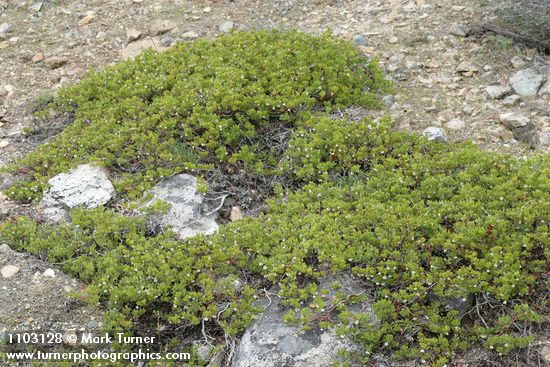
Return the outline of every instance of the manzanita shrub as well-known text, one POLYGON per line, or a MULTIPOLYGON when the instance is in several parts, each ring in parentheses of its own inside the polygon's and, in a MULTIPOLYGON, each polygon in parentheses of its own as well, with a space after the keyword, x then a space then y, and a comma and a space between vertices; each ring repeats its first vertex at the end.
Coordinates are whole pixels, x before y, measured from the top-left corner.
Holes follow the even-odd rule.
MULTIPOLYGON (((233 63, 243 55, 262 54, 263 47, 312 62, 315 48, 323 62, 309 69, 310 82, 330 79, 336 86, 314 100, 296 98, 296 92, 281 92, 281 84, 264 86, 263 99, 277 99, 280 106, 302 109, 300 113, 278 112, 277 119, 288 113, 293 129, 287 149, 271 163, 271 173, 291 178, 291 186, 277 188, 265 214, 224 225, 216 235, 177 241, 172 233, 153 234, 147 231, 144 217, 128 218, 107 208, 72 210, 72 223, 52 226, 23 217, 9 219, 0 226, 0 241, 64 266, 64 270, 88 283, 88 300, 105 308, 106 328, 141 333, 154 329, 170 338, 204 326, 233 338, 243 331, 257 311, 253 301, 272 285, 278 285, 279 295, 289 310, 286 320, 307 326, 334 327, 360 344, 364 353, 347 355, 349 364, 366 365, 373 354, 383 351, 397 359, 412 359, 434 367, 449 364, 455 354, 477 345, 502 356, 529 346, 537 329, 548 325, 548 260, 550 253, 550 158, 547 154, 526 159, 486 153, 471 144, 447 145, 429 142, 425 138, 391 130, 389 120, 352 122, 327 115, 332 105, 373 101, 372 91, 363 97, 361 83, 373 82, 364 73, 353 50, 325 36, 317 38, 296 33, 264 33, 227 36, 218 42, 203 42, 190 54, 181 47, 170 56, 182 55, 182 62, 241 40, 273 40, 277 46, 254 43, 261 51, 231 48, 233 63), (340 272, 362 278, 367 293, 352 295, 337 290, 329 293, 317 286, 322 279, 340 272), (354 304, 369 298, 373 312, 358 312, 354 304), (457 301, 467 305, 465 313, 452 305, 457 301), (233 286, 236 279, 247 279, 242 288, 233 286), (315 70, 332 70, 317 79, 315 70), (296 40, 308 40, 305 46, 296 40)), ((214 164, 238 157, 244 146, 235 148, 222 131, 203 126, 197 131, 184 124, 203 124, 191 116, 212 113, 207 102, 179 122, 178 130, 198 155, 197 162, 214 164)), ((77 112, 104 91, 111 94, 119 85, 106 83, 114 68, 85 80, 82 89, 98 90, 77 102, 79 86, 67 91, 76 114, 98 114, 90 123, 101 129, 100 111, 77 112)), ((118 149, 140 149, 143 164, 171 168, 146 178, 139 169, 128 175, 135 184, 191 168, 181 165, 170 166, 173 156, 160 156, 135 138, 118 149)), ((41 189, 44 178, 75 164, 69 154, 47 168, 35 167, 32 183, 41 189)), ((42 147, 27 158, 27 164, 41 162, 62 149, 74 149, 61 137, 59 142, 42 147)), ((132 164, 111 157, 106 151, 91 150, 75 160, 105 158, 104 163, 115 171, 132 164)), ((239 141, 248 122, 231 115, 227 128, 235 127, 239 141)), ((145 60, 166 60, 152 53, 134 61, 142 68, 154 68, 145 60)), ((265 162, 262 152, 249 145, 252 163, 265 162)), ((208 95, 211 81, 208 77, 201 89, 203 100, 208 95)), ((118 106, 102 102, 106 117, 118 106)), ((255 76, 263 80, 279 81, 276 74, 255 76)), ((274 117, 268 108, 264 117, 267 124, 274 117)), ((102 140, 116 139, 107 129, 102 140)), ((257 60, 258 71, 271 69, 257 60)), ((135 130, 121 128, 120 134, 133 134, 135 130)), ((121 65, 121 69, 134 67, 131 62, 121 65)), ((81 133, 85 123, 76 119, 81 133)), ((69 126, 66 135, 76 134, 69 126)), ((240 69, 252 68, 243 62, 240 69)))

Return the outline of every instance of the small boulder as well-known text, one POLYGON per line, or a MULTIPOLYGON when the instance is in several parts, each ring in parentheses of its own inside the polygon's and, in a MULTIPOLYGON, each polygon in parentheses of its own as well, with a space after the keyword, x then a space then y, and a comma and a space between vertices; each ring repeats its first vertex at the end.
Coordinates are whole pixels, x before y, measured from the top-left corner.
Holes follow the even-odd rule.
POLYGON ((185 40, 193 40, 199 38, 200 35, 196 32, 191 30, 192 31, 188 31, 182 34, 182 38, 185 40))
POLYGON ((490 99, 501 99, 509 95, 513 92, 511 88, 508 86, 496 85, 486 86, 486 92, 490 99))
POLYGON ((126 34, 126 40, 128 44, 137 40, 142 36, 142 32, 134 28, 129 28, 131 29, 127 29, 126 34))
POLYGON ((515 93, 521 96, 535 96, 537 93, 541 85, 543 80, 543 76, 534 68, 529 68, 531 69, 520 70, 510 77, 510 84, 513 89, 515 93))
POLYGON ((503 101, 503 105, 508 106, 513 106, 517 104, 521 101, 521 97, 515 94, 512 94, 512 95, 505 97, 503 101))
POLYGON ((535 148, 539 143, 539 137, 537 134, 537 129, 533 123, 529 123, 528 125, 514 129, 512 131, 514 138, 518 141, 527 144, 532 148, 535 148))
POLYGON ((458 118, 454 118, 446 123, 445 126, 446 128, 450 130, 457 131, 464 129, 466 126, 466 124, 464 120, 458 118))
POLYGON ((550 79, 546 81, 539 90, 538 93, 541 96, 546 95, 550 95, 550 79))
POLYGON ((512 132, 515 139, 520 142, 528 144, 533 147, 538 143, 537 129, 536 129, 535 125, 531 122, 529 118, 517 112, 511 112, 500 115, 500 120, 504 126, 505 126, 512 132))
POLYGON ((68 59, 64 57, 54 56, 50 57, 49 57, 44 60, 45 64, 49 66, 50 68, 55 69, 61 67, 67 63, 68 61, 68 59))
POLYGON ((20 269, 19 267, 12 265, 6 265, 0 269, 0 272, 3 278, 7 279, 12 277, 18 273, 20 269))
POLYGON ((12 29, 10 25, 7 23, 4 23, 0 24, 0 39, 6 38, 7 34, 10 33, 11 33, 12 29))
MULTIPOLYGON (((315 326, 306 331, 302 331, 301 325, 288 324, 283 321, 288 309, 280 305, 280 297, 272 297, 271 301, 261 300, 258 305, 265 308, 261 316, 250 326, 246 330, 235 352, 232 367, 279 367, 283 366, 306 367, 314 366, 319 367, 330 367, 338 362, 338 351, 343 350, 360 353, 360 347, 349 339, 337 336, 334 329, 321 329, 315 326)), ((347 295, 354 293, 358 294, 365 291, 362 281, 351 275, 343 275, 339 277, 329 276, 322 280, 317 288, 328 291, 327 298, 327 308, 331 306, 329 299, 335 295, 336 291, 329 286, 335 281, 341 284, 340 291, 347 295)), ((366 301, 349 307, 351 312, 370 313, 370 306, 366 301)))
POLYGON ((518 56, 514 56, 510 61, 511 65, 515 68, 519 68, 525 66, 526 64, 522 57, 518 56))
POLYGON ((503 125, 510 129, 514 129, 520 127, 526 126, 530 121, 531 120, 520 113, 516 112, 509 112, 511 113, 507 113, 501 114, 499 118, 503 125))
POLYGON ((457 66, 456 71, 463 73, 466 73, 471 72, 471 73, 479 71, 479 69, 471 63, 467 61, 463 61, 457 66))
POLYGON ((442 143, 447 143, 448 139, 444 131, 441 129, 437 127, 429 127, 424 130, 422 134, 426 136, 427 136, 428 140, 431 141, 436 141, 442 143))
POLYGON ((227 33, 234 29, 234 23, 231 21, 224 21, 226 22, 222 22, 219 26, 219 31, 223 33, 227 33))
POLYGON ((362 35, 358 34, 353 37, 353 41, 356 46, 362 46, 366 45, 367 42, 365 37, 362 35))
POLYGON ((145 204, 145 207, 152 205, 160 200, 170 205, 170 208, 166 214, 158 215, 153 216, 150 220, 152 225, 167 228, 171 228, 177 235, 181 239, 189 238, 198 234, 212 234, 218 231, 219 228, 215 220, 215 215, 204 215, 204 201, 203 196, 197 193, 197 181, 195 177, 187 174, 181 174, 169 178, 161 182, 155 186, 149 192, 153 197, 150 201, 145 204))
POLYGON ((170 47, 173 43, 174 45, 175 39, 171 36, 163 36, 160 41, 160 45, 163 47, 170 47))
POLYGON ((44 194, 41 204, 44 208, 45 215, 53 222, 57 222, 66 216, 66 210, 78 207, 94 208, 107 204, 115 195, 115 189, 108 177, 105 169, 101 167, 85 164, 79 166, 68 173, 62 173, 53 177, 49 181, 50 187, 44 194))
POLYGON ((164 34, 174 29, 178 25, 174 22, 169 20, 159 20, 155 22, 154 22, 150 28, 149 33, 152 36, 156 36, 164 34))
MULTIPOLYGON (((3 172, 0 172, 0 191, 4 190, 11 186, 15 182, 15 178, 12 174, 3 172)), ((1 165, 0 163, 0 167, 1 169, 1 165)))
POLYGON ((453 24, 450 28, 449 33, 452 35, 459 37, 465 37, 468 35, 469 31, 468 27, 465 26, 461 24, 453 24))
POLYGON ((136 57, 145 50, 150 48, 154 49, 158 49, 158 48, 154 41, 150 37, 145 39, 141 39, 134 42, 129 43, 121 52, 121 56, 123 60, 136 57))
POLYGON ((56 276, 54 269, 48 268, 43 272, 43 276, 46 277, 51 278, 55 278, 56 276))

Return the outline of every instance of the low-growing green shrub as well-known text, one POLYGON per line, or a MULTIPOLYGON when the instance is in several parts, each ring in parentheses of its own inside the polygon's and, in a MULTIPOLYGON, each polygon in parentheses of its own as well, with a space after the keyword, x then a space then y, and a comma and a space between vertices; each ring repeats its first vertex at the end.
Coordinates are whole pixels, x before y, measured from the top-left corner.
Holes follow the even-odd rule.
POLYGON ((226 35, 214 41, 203 40, 179 45, 164 53, 148 51, 136 58, 98 72, 92 72, 80 83, 62 90, 54 104, 54 111, 65 111, 74 114, 74 121, 58 137, 34 151, 11 168, 16 171, 25 166, 28 179, 19 183, 7 193, 18 200, 32 200, 40 197, 50 177, 83 163, 95 161, 109 168, 115 177, 115 186, 119 194, 137 196, 159 179, 185 171, 193 171, 223 164, 240 162, 259 174, 277 164, 269 145, 262 144, 266 137, 257 135, 269 125, 279 121, 292 125, 298 113, 305 110, 327 109, 354 104, 365 107, 376 107, 379 103, 375 95, 388 87, 375 61, 370 62, 348 43, 326 34, 320 37, 294 32, 263 31, 226 35))
POLYGON ((89 283, 91 300, 106 305, 109 327, 136 330, 155 327, 168 333, 178 327, 191 330, 207 319, 210 326, 232 336, 241 332, 256 310, 252 305, 255 295, 268 284, 278 285, 285 304, 291 308, 287 318, 308 325, 320 321, 326 327, 331 317, 322 317, 328 300, 315 283, 328 273, 351 272, 362 278, 375 300, 373 307, 377 321, 369 314, 353 313, 347 307, 357 299, 337 298, 339 320, 332 320, 366 349, 365 361, 376 351, 392 352, 395 358, 413 358, 438 367, 448 363, 454 354, 478 343, 502 355, 527 346, 533 336, 523 332, 533 325, 544 323, 547 262, 549 254, 550 190, 550 159, 546 156, 525 160, 484 153, 472 145, 449 146, 428 142, 423 138, 390 131, 388 125, 312 118, 295 131, 283 170, 296 170, 296 180, 312 180, 300 190, 289 192, 281 189, 269 203, 269 212, 257 218, 248 218, 223 227, 212 237, 196 237, 181 243, 168 234, 147 237, 142 218, 128 219, 104 209, 72 211, 73 225, 51 227, 20 218, 0 226, 0 241, 63 264, 65 270, 89 283), (447 305, 446 299, 474 298, 475 309, 463 316, 447 305), (229 285, 240 274, 246 274, 248 282, 240 294, 229 285), (293 159, 303 162, 303 171, 292 165, 293 159), (340 151, 343 133, 349 143, 340 151), (362 134, 352 135, 351 126, 362 134))
POLYGON ((353 122, 329 117, 331 108, 353 105, 376 106, 375 92, 388 88, 374 62, 366 69, 364 59, 347 44, 325 35, 319 38, 298 33, 261 32, 232 34, 217 41, 201 41, 160 55, 151 52, 100 73, 93 73, 80 84, 62 91, 56 107, 72 112, 76 119, 58 138, 34 151, 11 169, 29 172, 29 180, 9 190, 10 196, 25 200, 39 197, 49 177, 84 162, 100 161, 112 171, 119 193, 135 196, 164 176, 239 162, 260 174, 284 176, 288 187, 277 187, 265 214, 224 225, 217 234, 177 241, 172 233, 149 233, 144 217, 128 218, 107 208, 71 211, 72 223, 53 226, 22 217, 10 217, 0 225, 0 242, 47 259, 88 284, 86 299, 104 308, 107 329, 147 334, 153 330, 165 341, 206 328, 213 335, 239 336, 257 311, 253 301, 266 289, 277 284, 283 304, 290 308, 286 320, 303 323, 304 327, 335 325, 366 350, 356 363, 365 365, 373 353, 383 351, 397 358, 421 360, 429 365, 444 366, 461 350, 480 345, 501 354, 513 352, 530 344, 537 326, 547 326, 548 260, 550 253, 550 155, 523 160, 483 152, 471 144, 449 145, 428 142, 425 138, 391 130, 389 120, 353 122), (363 280, 375 314, 352 312, 352 304, 365 298, 366 294, 350 297, 336 291, 334 296, 318 289, 318 282, 328 274, 351 273, 363 280), (292 128, 288 143, 271 150, 268 126, 292 128), (461 299, 474 301, 463 314, 449 305, 461 299), (247 281, 243 288, 233 286, 237 278, 247 281))

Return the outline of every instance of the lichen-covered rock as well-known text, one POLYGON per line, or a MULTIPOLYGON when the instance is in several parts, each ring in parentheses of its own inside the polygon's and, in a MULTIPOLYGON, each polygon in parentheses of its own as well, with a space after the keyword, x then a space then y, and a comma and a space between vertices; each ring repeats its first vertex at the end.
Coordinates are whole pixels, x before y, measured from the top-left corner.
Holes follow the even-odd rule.
POLYGON ((152 217, 152 222, 165 228, 171 228, 181 240, 199 234, 211 234, 216 232, 219 228, 213 215, 206 216, 203 212, 203 197, 197 193, 197 181, 195 177, 187 174, 181 174, 169 178, 159 183, 148 193, 154 196, 145 206, 150 206, 160 200, 170 204, 170 210, 165 214, 152 217))
POLYGON ((104 168, 87 164, 84 164, 69 172, 59 174, 51 178, 48 182, 51 186, 46 191, 41 202, 46 218, 52 222, 64 221, 67 217, 67 210, 78 207, 82 207, 90 209, 99 207, 108 203, 115 195, 115 189, 108 177, 107 172, 104 168))
MULTIPOLYGON (((344 350, 351 352, 360 352, 360 347, 348 338, 339 337, 333 329, 320 329, 316 327, 303 332, 300 325, 287 324, 283 322, 284 315, 288 312, 287 308, 280 306, 278 297, 272 297, 271 301, 263 300, 264 312, 245 332, 237 348, 232 367, 281 367, 285 366, 304 367, 328 367, 338 361, 338 350, 344 350)), ((350 275, 343 275, 336 277, 328 277, 322 280, 318 288, 328 290, 329 296, 335 292, 330 289, 330 285, 335 279, 342 284, 341 291, 347 294, 352 292, 357 294, 365 290, 358 279, 350 275)), ((350 307, 350 310, 366 312, 371 308, 362 304, 358 308, 350 307)))

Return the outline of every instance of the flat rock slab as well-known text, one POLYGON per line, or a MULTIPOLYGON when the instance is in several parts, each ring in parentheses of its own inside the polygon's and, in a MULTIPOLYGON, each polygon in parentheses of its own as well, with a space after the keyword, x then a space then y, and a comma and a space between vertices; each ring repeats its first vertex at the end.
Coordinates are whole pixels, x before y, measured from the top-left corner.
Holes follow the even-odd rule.
POLYGON ((151 220, 156 224, 166 228, 171 228, 181 240, 199 234, 212 234, 218 231, 219 228, 213 215, 206 216, 203 212, 204 197, 197 193, 197 181, 195 177, 187 174, 181 174, 169 178, 156 185, 149 193, 153 195, 153 199, 148 202, 145 206, 149 206, 161 200, 171 205, 167 214, 155 217, 151 220))

